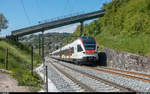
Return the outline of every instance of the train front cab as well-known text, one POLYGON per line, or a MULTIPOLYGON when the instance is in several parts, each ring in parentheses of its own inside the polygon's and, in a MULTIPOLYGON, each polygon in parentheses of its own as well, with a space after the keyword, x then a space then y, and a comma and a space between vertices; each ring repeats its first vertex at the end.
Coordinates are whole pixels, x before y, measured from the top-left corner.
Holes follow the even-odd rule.
POLYGON ((97 51, 98 53, 98 47, 97 49, 98 46, 94 38, 86 36, 84 36, 80 38, 81 44, 78 44, 77 47, 77 52, 78 52, 80 56, 79 55, 80 59, 78 59, 78 63, 79 62, 83 64, 92 64, 97 62, 98 60, 98 56, 97 51))

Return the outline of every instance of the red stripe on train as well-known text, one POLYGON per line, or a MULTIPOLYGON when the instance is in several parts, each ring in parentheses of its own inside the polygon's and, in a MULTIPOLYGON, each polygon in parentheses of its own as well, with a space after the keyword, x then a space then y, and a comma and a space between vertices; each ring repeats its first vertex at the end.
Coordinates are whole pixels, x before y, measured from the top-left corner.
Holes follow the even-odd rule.
POLYGON ((95 50, 86 50, 86 53, 89 54, 95 54, 95 50))

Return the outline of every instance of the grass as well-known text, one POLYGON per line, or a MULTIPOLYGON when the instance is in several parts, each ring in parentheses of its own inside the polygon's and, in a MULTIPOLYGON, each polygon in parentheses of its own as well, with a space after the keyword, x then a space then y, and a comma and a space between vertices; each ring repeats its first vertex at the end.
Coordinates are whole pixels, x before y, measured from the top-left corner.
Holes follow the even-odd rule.
MULTIPOLYGON (((29 49, 24 45, 20 43, 9 40, 2 40, 4 41, 0 41, 0 68, 5 68, 5 49, 8 48, 9 55, 8 58, 8 70, 12 71, 11 75, 17 80, 18 80, 18 85, 23 86, 27 86, 31 87, 30 90, 33 91, 38 91, 40 89, 43 82, 42 80, 37 73, 34 72, 32 77, 30 70, 31 66, 29 65, 31 65, 31 61, 29 60, 31 60, 30 49, 29 49)), ((34 67, 38 66, 38 65, 43 62, 42 61, 41 57, 40 57, 36 54, 34 54, 34 61, 33 63, 34 67)))
POLYGON ((102 32, 102 33, 97 36, 96 35, 96 40, 98 41, 100 48, 102 44, 105 47, 111 48, 113 49, 125 51, 137 54, 144 56, 148 56, 149 58, 150 54, 150 35, 148 34, 143 34, 145 33, 138 35, 134 35, 130 36, 126 35, 122 35, 122 34, 117 36, 113 36, 110 34, 106 32, 102 32))

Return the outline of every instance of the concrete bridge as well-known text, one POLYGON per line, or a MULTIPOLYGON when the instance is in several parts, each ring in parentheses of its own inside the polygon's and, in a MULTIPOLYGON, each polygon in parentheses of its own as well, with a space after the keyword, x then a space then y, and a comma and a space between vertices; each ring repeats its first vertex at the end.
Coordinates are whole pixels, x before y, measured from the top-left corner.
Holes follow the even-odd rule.
POLYGON ((82 14, 75 16, 65 18, 56 20, 54 21, 48 22, 41 24, 37 25, 24 28, 18 30, 12 31, 12 35, 15 36, 19 36, 17 37, 21 36, 34 33, 40 32, 44 32, 46 30, 55 28, 71 24, 80 22, 81 24, 81 31, 83 31, 83 23, 84 21, 92 19, 97 18, 104 16, 105 12, 104 10, 101 10, 93 12, 90 13, 82 14))

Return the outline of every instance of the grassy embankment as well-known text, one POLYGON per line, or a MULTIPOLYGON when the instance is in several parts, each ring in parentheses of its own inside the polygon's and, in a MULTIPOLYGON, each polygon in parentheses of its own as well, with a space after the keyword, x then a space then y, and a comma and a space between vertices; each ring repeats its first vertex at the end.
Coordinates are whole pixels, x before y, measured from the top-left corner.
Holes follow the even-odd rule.
MULTIPOLYGON (((125 51, 138 54, 141 55, 150 57, 150 0, 116 0, 104 5, 103 8, 101 8, 106 10, 106 14, 102 17, 97 20, 94 21, 89 24, 84 26, 84 32, 87 36, 88 35, 95 37, 100 47, 101 48, 106 47, 119 50, 125 51)), ((73 36, 77 36, 79 35, 80 27, 79 25, 76 30, 76 32, 74 32, 73 36)), ((74 40, 76 38, 70 38, 70 40, 74 40)))
MULTIPOLYGON (((5 49, 8 48, 9 55, 8 56, 8 70, 12 71, 11 75, 17 80, 18 80, 18 85, 21 86, 29 86, 31 91, 36 91, 40 89, 43 82, 39 76, 35 71, 33 76, 32 76, 30 71, 31 67, 31 57, 30 53, 31 53, 29 48, 28 48, 24 45, 20 43, 9 40, 1 40, 0 43, 0 68, 5 68, 5 49)), ((42 63, 41 57, 40 57, 36 54, 34 54, 34 63, 33 61, 34 68, 38 66, 41 62, 42 63)))

